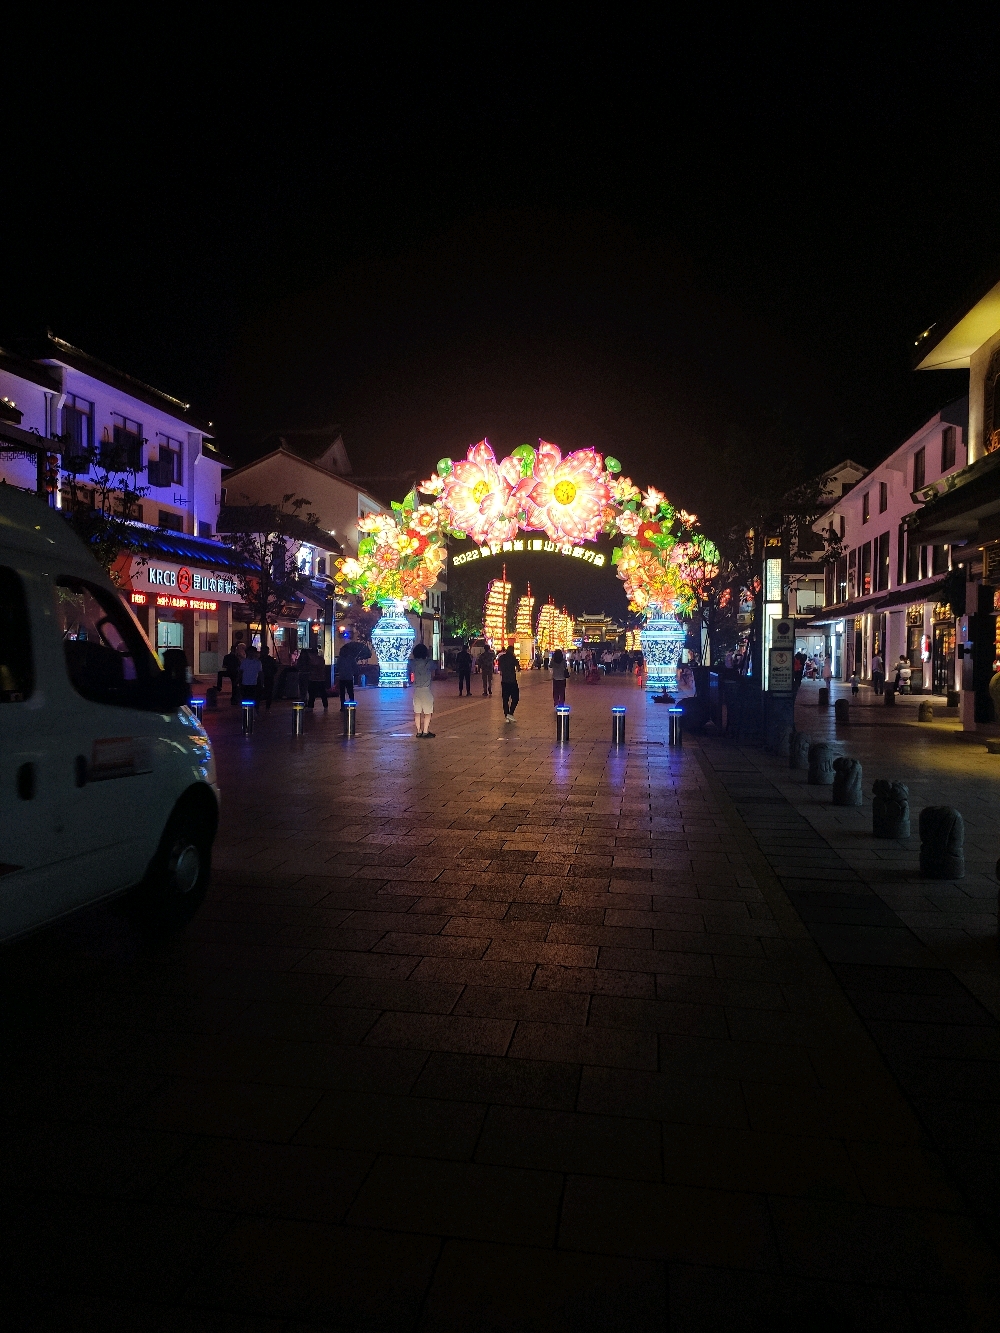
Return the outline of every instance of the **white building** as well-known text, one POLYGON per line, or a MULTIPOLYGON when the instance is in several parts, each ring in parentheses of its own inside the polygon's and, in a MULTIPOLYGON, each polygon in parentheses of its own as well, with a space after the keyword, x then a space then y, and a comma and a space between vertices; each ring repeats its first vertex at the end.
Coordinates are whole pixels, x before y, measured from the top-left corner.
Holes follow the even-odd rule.
POLYGON ((825 568, 824 609, 808 624, 808 630, 822 633, 836 679, 848 679, 855 669, 863 680, 871 679, 871 658, 877 653, 884 659, 891 679, 893 663, 905 655, 913 669, 912 689, 942 694, 955 690, 955 617, 941 594, 952 566, 951 547, 924 545, 909 539, 904 520, 919 508, 933 484, 966 467, 968 439, 968 399, 961 399, 938 413, 830 506, 814 525, 818 533, 831 533, 841 540, 843 555, 825 568))

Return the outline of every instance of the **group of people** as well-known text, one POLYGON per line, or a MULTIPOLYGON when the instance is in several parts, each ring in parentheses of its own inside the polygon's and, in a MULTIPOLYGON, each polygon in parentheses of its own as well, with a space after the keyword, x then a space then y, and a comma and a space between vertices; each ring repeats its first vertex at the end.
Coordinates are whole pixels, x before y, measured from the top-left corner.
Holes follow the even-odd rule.
MULTIPOLYGON (((222 661, 222 667, 217 676, 217 689, 221 691, 224 678, 231 681, 231 707, 250 700, 258 707, 262 701, 266 711, 271 708, 280 681, 290 672, 297 676, 297 695, 313 710, 317 699, 321 700, 324 711, 328 709, 328 669, 320 653, 314 649, 304 648, 299 651, 294 664, 282 667, 265 644, 260 650, 238 639, 222 661)), ((353 680, 349 694, 353 700, 353 680)), ((342 684, 341 697, 343 702, 344 692, 342 684)))

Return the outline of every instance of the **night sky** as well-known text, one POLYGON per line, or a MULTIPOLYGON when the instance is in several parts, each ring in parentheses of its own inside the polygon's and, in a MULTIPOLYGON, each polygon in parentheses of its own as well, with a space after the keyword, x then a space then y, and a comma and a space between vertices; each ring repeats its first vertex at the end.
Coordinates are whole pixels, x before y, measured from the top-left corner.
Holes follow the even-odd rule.
POLYGON ((201 408, 237 458, 271 427, 340 423, 357 472, 422 471, 487 434, 499 452, 538 437, 615 452, 635 479, 719 522, 740 480, 720 466, 723 449, 781 480, 851 457, 870 464, 965 387, 962 375, 911 373, 912 340, 998 260, 995 47, 971 19, 907 16, 905 28, 803 13, 769 27, 708 11, 704 27, 594 22, 577 14, 525 27, 510 12, 473 27, 316 28, 159 31, 139 51, 83 28, 62 35, 50 69, 16 72, 7 90, 5 256, 4 338, 45 327, 201 408))

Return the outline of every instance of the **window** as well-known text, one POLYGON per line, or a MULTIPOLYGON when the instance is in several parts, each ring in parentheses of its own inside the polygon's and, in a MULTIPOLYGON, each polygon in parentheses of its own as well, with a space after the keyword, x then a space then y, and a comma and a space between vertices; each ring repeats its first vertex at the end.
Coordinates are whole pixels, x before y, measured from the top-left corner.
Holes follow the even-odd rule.
POLYGON ((158 434, 157 439, 160 485, 183 484, 183 452, 181 442, 163 434, 158 434))
POLYGON ((57 628, 62 638, 68 675, 74 690, 84 698, 96 703, 125 707, 162 709, 164 701, 157 687, 167 679, 160 671, 137 624, 114 593, 73 576, 59 578, 54 590, 57 628))
POLYGON ((921 447, 913 456, 913 485, 912 489, 915 491, 919 490, 925 485, 926 469, 926 461, 925 448, 921 447))
POLYGON ((880 536, 875 544, 875 561, 874 578, 876 591, 887 591, 889 586, 890 567, 890 533, 887 531, 880 536))
POLYGON ((864 524, 868 522, 870 518, 870 492, 865 492, 862 497, 862 523, 864 524))
POLYGON ((943 430, 941 444, 941 472, 944 473, 955 465, 956 457, 956 439, 957 433, 955 427, 949 426, 943 430))
POLYGON ((916 582, 920 577, 921 547, 912 538, 908 538, 905 582, 916 582))
POLYGON ((857 559, 858 553, 856 549, 849 552, 847 560, 847 577, 848 599, 852 599, 858 595, 857 591, 858 587, 857 578, 857 559))
POLYGON ((199 520, 198 525, 198 536, 206 538, 212 538, 212 523, 203 520, 199 520))
POLYGON ((879 513, 885 513, 888 507, 888 486, 886 482, 879 482, 879 513))
POLYGON ((872 593, 872 542, 866 542, 859 552, 859 566, 858 573, 859 595, 863 596, 872 593))
POLYGON ((164 528, 180 532, 184 532, 184 522, 183 515, 169 511, 160 509, 158 512, 158 526, 164 528))
POLYGON ((834 602, 841 603, 847 600, 848 576, 848 560, 846 556, 838 560, 836 564, 834 602))
POLYGON ((118 471, 139 471, 142 466, 142 445, 143 441, 141 424, 118 414, 113 414, 112 440, 102 439, 100 454, 100 462, 106 469, 118 471))
POLYGON ((839 535, 842 541, 845 536, 846 528, 846 520, 843 514, 839 516, 839 535))
POLYGON ((906 581, 905 568, 905 532, 901 524, 897 530, 897 542, 896 581, 897 587, 901 585, 906 581))
POLYGON ((946 545, 936 545, 931 548, 932 554, 932 568, 931 572, 935 575, 946 573, 949 571, 950 563, 949 557, 950 553, 950 548, 946 545))
MULTIPOLYGON (((67 394, 62 411, 62 432, 67 444, 65 455, 66 463, 86 460, 89 466, 88 454, 94 444, 94 404, 75 395, 67 394)), ((81 466, 79 470, 86 470, 81 466)))
POLYGON ((12 568, 0 567, 0 703, 18 703, 27 699, 33 694, 34 682, 30 627, 25 596, 21 580, 12 568))

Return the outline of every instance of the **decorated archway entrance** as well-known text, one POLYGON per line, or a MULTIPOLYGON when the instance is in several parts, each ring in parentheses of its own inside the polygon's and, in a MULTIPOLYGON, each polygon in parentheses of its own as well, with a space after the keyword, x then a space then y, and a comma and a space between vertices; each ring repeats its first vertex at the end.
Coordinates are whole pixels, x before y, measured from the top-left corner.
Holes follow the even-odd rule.
MULTIPOLYGON (((361 598, 367 608, 377 602, 399 619, 406 608, 417 609, 445 563, 449 539, 470 543, 469 554, 513 543, 519 531, 544 534, 538 541, 571 551, 607 533, 617 541, 611 558, 628 594, 630 609, 646 617, 643 639, 651 685, 670 685, 685 637, 676 622, 695 610, 697 584, 714 576, 718 563, 718 549, 699 529, 696 516, 672 505, 663 492, 651 486, 644 492, 623 474, 619 461, 588 448, 565 454, 554 444, 540 440, 537 448, 524 444, 499 461, 485 439, 470 448, 464 460, 441 459, 434 474, 392 507, 392 515, 369 515, 359 521, 359 556, 338 561, 338 587, 361 598)), ((392 650, 398 660, 403 643, 392 650)))

